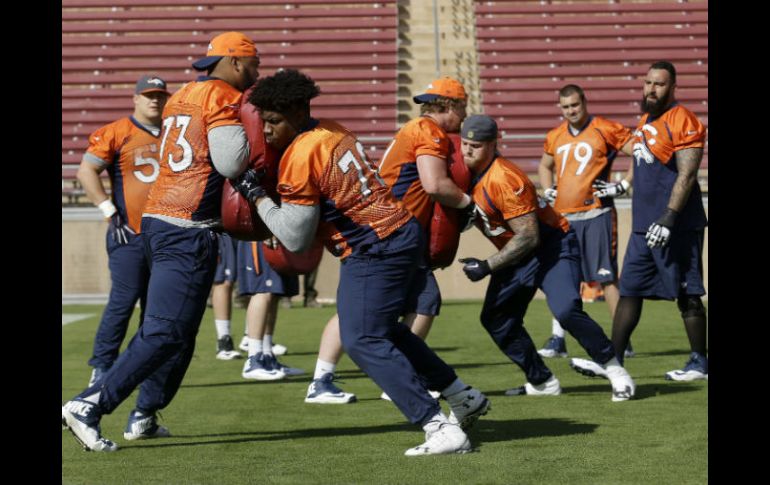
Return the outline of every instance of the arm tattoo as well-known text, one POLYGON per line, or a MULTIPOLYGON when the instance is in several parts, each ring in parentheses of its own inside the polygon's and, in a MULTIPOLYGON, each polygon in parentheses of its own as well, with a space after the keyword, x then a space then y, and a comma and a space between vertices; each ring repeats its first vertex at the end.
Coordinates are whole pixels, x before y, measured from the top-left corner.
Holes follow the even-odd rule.
POLYGON ((701 161, 703 153, 703 148, 687 148, 679 151, 675 153, 678 175, 675 181, 670 198, 668 203, 668 207, 678 212, 682 210, 689 196, 693 186, 697 181, 697 174, 701 161))
POLYGON ((539 242, 539 231, 537 217, 535 211, 527 214, 510 219, 506 222, 515 235, 496 253, 489 257, 487 261, 492 271, 496 270, 503 267, 514 265, 520 262, 536 248, 539 242))

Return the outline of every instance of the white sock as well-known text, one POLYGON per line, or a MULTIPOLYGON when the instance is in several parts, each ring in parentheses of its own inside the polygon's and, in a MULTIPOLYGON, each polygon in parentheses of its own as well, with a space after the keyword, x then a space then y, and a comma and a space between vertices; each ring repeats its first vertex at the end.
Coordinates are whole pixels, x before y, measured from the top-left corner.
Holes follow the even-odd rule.
POLYGON ((248 352, 248 356, 250 357, 259 353, 263 352, 263 344, 261 339, 255 339, 249 337, 248 340, 249 349, 248 352))
POLYGON ((327 373, 332 373, 333 375, 336 368, 336 364, 335 364, 318 359, 316 364, 315 371, 313 379, 318 379, 327 373))
POLYGON ((464 390, 469 386, 462 382, 459 376, 456 380, 447 387, 440 392, 449 402, 450 397, 464 390))
POLYGON ((623 367, 614 355, 609 361, 604 364, 605 368, 608 368, 613 366, 623 368, 623 367))
POLYGON ((268 354, 272 354, 272 345, 273 347, 272 339, 272 335, 270 334, 264 334, 262 339, 263 343, 263 348, 264 353, 268 354))
POLYGON ((557 337, 564 338, 565 334, 564 330, 557 319, 553 318, 552 321, 552 335, 556 336, 557 337))
POLYGON ((230 320, 221 320, 215 319, 215 323, 217 335, 218 340, 222 338, 227 335, 230 335, 230 328, 231 324, 230 320))
POLYGON ((82 399, 84 399, 84 400, 98 405, 98 403, 101 391, 97 392, 82 399))

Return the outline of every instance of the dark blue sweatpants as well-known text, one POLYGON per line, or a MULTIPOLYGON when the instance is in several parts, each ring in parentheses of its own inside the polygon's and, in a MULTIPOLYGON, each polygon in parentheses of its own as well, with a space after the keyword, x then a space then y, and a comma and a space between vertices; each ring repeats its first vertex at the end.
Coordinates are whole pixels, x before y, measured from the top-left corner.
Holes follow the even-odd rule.
POLYGON ((354 362, 388 394, 394 403, 411 423, 422 424, 441 411, 440 406, 428 393, 426 388, 441 391, 457 378, 455 371, 442 360, 418 337, 413 334, 408 327, 399 321, 412 285, 415 270, 421 260, 424 242, 417 221, 411 222, 385 240, 368 249, 364 254, 354 252, 341 263, 337 301, 342 341, 345 350, 354 362))
POLYGON ((524 328, 524 317, 529 303, 539 287, 545 293, 550 310, 563 327, 575 338, 594 360, 602 364, 614 357, 613 345, 602 329, 583 309, 579 290, 581 275, 579 249, 575 234, 571 229, 567 234, 556 240, 545 241, 532 258, 525 263, 495 272, 491 277, 481 314, 481 322, 502 352, 521 368, 531 384, 537 385, 546 381, 552 374, 539 355, 531 338, 524 328))
MULTIPOLYGON (((149 276, 149 267, 145 257, 144 247, 141 234, 134 235, 128 234, 128 243, 122 245, 115 242, 108 232, 106 242, 111 281, 111 288, 107 305, 103 313, 94 341, 93 354, 88 363, 91 367, 108 368, 114 363, 118 356, 120 347, 124 340, 135 305, 139 301, 143 312, 146 304, 147 287, 149 276)), ((142 322, 143 314, 139 316, 142 322)))
POLYGON ((210 229, 177 227, 157 219, 145 217, 142 221, 142 231, 146 253, 150 261, 150 275, 145 315, 141 326, 127 347, 104 377, 100 384, 82 392, 78 397, 86 397, 100 390, 99 406, 106 415, 112 412, 141 383, 136 408, 151 413, 168 405, 178 390, 193 354, 196 337, 213 281, 217 257, 217 239, 210 229))

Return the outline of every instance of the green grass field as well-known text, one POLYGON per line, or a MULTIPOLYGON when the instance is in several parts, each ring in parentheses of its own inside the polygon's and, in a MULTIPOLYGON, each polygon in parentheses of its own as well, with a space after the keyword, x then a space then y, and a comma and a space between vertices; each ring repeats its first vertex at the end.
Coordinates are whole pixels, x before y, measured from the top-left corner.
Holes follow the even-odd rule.
MULTIPOLYGON (((280 310, 275 340, 290 349, 280 361, 309 373, 276 382, 247 381, 239 377, 244 360, 224 361, 215 360, 215 331, 210 308, 203 319, 194 358, 179 392, 160 420, 174 435, 168 439, 128 442, 121 437, 135 394, 102 421, 102 433, 121 447, 117 453, 86 453, 67 430, 62 432, 62 484, 220 484, 253 483, 278 484, 421 484, 436 483, 483 484, 704 484, 708 482, 708 382, 674 383, 663 380, 664 372, 683 366, 690 351, 675 303, 646 301, 642 319, 632 339, 637 355, 625 364, 637 383, 636 400, 611 403, 609 381, 581 376, 569 368, 567 358, 546 361, 563 385, 561 397, 505 397, 504 390, 524 384, 523 373, 499 351, 478 321, 481 302, 446 302, 427 342, 468 382, 483 391, 492 400, 492 410, 468 433, 477 452, 461 455, 405 458, 403 451, 423 441, 423 431, 407 422, 391 402, 379 400, 380 389, 345 356, 338 367, 342 389, 357 394, 359 402, 348 405, 313 405, 302 402, 314 368, 319 335, 333 308, 280 310)), ((63 315, 91 313, 91 317, 62 326, 62 403, 82 390, 91 374, 87 363, 102 306, 62 306, 63 315)), ((542 344, 550 332, 550 316, 543 300, 534 300, 530 307, 526 325, 536 344, 542 344)), ((585 308, 606 329, 611 328, 605 303, 591 303, 585 308)), ((237 344, 242 330, 244 310, 235 309, 232 328, 237 344)), ((585 351, 568 336, 569 356, 586 357, 585 351)), ((128 335, 136 331, 136 314, 128 335)))

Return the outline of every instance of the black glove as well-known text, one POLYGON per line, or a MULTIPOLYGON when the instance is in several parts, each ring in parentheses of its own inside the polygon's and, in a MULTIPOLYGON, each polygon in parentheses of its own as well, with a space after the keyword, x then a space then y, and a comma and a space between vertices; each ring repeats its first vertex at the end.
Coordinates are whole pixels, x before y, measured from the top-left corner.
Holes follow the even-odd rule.
POLYGON ((119 211, 117 211, 110 217, 109 228, 109 232, 114 242, 120 245, 124 245, 128 243, 129 239, 129 235, 135 235, 135 233, 122 218, 119 211))
POLYGON ((458 225, 460 229, 460 232, 464 232, 472 227, 477 216, 476 207, 477 207, 475 203, 471 202, 469 205, 461 209, 457 209, 458 213, 458 225))
POLYGON ((254 203, 256 199, 266 196, 267 194, 265 190, 261 185, 261 181, 265 174, 264 170, 257 171, 253 169, 248 169, 231 181, 233 186, 245 199, 251 203, 254 203))
POLYGON ((649 226, 645 238, 649 248, 664 247, 668 244, 671 236, 671 229, 675 224, 678 213, 670 208, 667 208, 663 215, 649 226))
POLYGON ((465 258, 463 259, 459 259, 459 262, 464 264, 463 269, 466 276, 472 281, 479 281, 491 273, 490 267, 486 260, 480 260, 476 258, 465 258))

